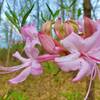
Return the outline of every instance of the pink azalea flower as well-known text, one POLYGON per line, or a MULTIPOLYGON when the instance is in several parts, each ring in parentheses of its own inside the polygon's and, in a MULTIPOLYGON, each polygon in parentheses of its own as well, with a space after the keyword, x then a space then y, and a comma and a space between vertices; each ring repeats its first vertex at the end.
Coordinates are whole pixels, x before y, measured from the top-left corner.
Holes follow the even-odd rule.
POLYGON ((80 36, 73 32, 68 36, 65 39, 61 40, 61 43, 65 48, 66 49, 70 52, 70 54, 66 56, 60 57, 55 58, 55 63, 56 61, 60 68, 60 69, 66 72, 79 70, 78 74, 76 76, 72 81, 75 82, 80 80, 85 76, 92 75, 92 78, 94 78, 97 72, 99 76, 100 74, 97 64, 100 63, 100 41, 99 43, 100 39, 100 26, 98 26, 96 30, 98 30, 92 34, 92 35, 84 39, 85 38, 80 37, 80 36))
POLYGON ((38 33, 34 25, 32 24, 28 24, 30 25, 24 25, 20 30, 22 36, 25 41, 27 40, 27 38, 31 40, 29 41, 33 41, 34 40, 39 42, 38 35, 38 33))
POLYGON ((19 83, 23 81, 27 78, 29 74, 35 75, 39 75, 43 73, 43 70, 40 63, 48 60, 55 60, 53 59, 59 55, 51 55, 47 54, 40 56, 39 55, 39 51, 36 47, 35 49, 35 45, 37 44, 37 41, 32 42, 28 39, 27 39, 25 48, 25 52, 28 57, 29 58, 25 58, 20 55, 18 51, 14 54, 12 55, 21 61, 22 63, 21 65, 10 67, 0 67, 1 72, 0 73, 1 74, 9 73, 17 71, 21 69, 24 69, 19 75, 14 78, 9 80, 9 82, 15 84, 19 83))
POLYGON ((54 25, 54 29, 56 36, 60 39, 61 39, 68 35, 73 31, 73 27, 72 26, 69 22, 69 20, 63 23, 61 19, 62 18, 58 18, 55 23, 54 25))
MULTIPOLYGON (((47 52, 51 54, 57 54, 62 51, 64 51, 64 50, 60 45, 60 44, 55 43, 52 37, 46 34, 40 33, 39 34, 39 39, 42 45, 47 52)), ((57 41, 56 40, 56 42, 57 42, 57 41)))

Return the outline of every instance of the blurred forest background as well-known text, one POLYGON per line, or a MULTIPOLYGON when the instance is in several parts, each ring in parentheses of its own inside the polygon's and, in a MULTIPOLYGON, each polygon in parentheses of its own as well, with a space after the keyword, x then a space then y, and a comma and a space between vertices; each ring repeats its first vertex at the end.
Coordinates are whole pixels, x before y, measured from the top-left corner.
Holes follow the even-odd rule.
POLYGON ((38 31, 39 30, 42 24, 47 20, 54 20, 58 18, 58 17, 62 17, 63 21, 64 20, 70 17, 71 17, 75 19, 80 19, 82 18, 84 14, 84 10, 88 12, 88 13, 91 12, 91 17, 94 19, 99 19, 100 15, 99 13, 100 11, 100 0, 0 0, 0 47, 3 48, 7 48, 11 45, 15 43, 20 42, 22 40, 20 34, 17 33, 19 33, 18 30, 22 25, 22 24, 29 23, 34 23, 37 27, 38 31), (87 8, 88 9, 84 9, 84 7, 87 8), (88 3, 91 1, 91 4, 88 3), (86 7, 85 6, 86 4, 86 7))
MULTIPOLYGON (((42 24, 48 20, 55 20, 59 17, 60 17, 64 20, 69 19, 70 17, 77 20, 78 19, 82 19, 84 15, 89 17, 93 19, 93 20, 100 19, 100 0, 0 0, 0 64, 4 65, 5 66, 10 66, 18 64, 19 62, 12 57, 12 55, 17 49, 20 53, 24 54, 23 52, 24 44, 21 36, 19 32, 20 28, 24 25, 29 23, 33 23, 36 25, 38 32, 40 29, 42 24)), ((71 72, 70 74, 62 73, 61 71, 55 78, 55 73, 59 70, 51 66, 57 66, 50 63, 50 65, 48 61, 48 64, 43 64, 46 66, 49 66, 44 68, 47 70, 45 74, 41 76, 33 78, 31 75, 28 80, 16 87, 11 85, 7 83, 7 80, 12 77, 10 73, 8 76, 0 76, 0 82, 1 80, 0 87, 0 92, 1 100, 83 100, 84 95, 85 97, 86 84, 87 83, 83 82, 85 79, 83 81, 77 84, 70 83, 70 78, 68 78, 75 74, 71 72)), ((97 100, 100 100, 100 88, 98 80, 96 80, 96 89, 95 91, 97 100)), ((15 76, 15 72, 12 76, 15 76)))

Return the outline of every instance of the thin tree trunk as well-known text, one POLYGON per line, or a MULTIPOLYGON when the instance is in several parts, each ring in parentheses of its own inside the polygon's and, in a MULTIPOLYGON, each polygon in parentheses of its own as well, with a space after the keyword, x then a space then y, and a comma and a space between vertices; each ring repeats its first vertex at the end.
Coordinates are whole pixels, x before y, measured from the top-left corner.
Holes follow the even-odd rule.
POLYGON ((61 17, 64 22, 64 9, 62 8, 63 6, 64 1, 62 0, 60 0, 61 10, 61 17))
POLYGON ((12 26, 10 30, 10 36, 8 33, 8 49, 7 53, 6 66, 8 66, 9 65, 10 53, 11 44, 12 40, 12 26))
POLYGON ((1 15, 4 2, 4 0, 2 0, 0 3, 0 22, 1 20, 1 15))
MULTIPOLYGON (((92 8, 90 0, 84 0, 83 3, 84 12, 84 16, 86 16, 90 18, 91 18, 91 10, 92 8)), ((95 81, 92 81, 91 88, 89 93, 88 98, 87 100, 95 100, 95 93, 94 95, 95 89, 95 81)), ((87 78, 86 83, 86 93, 87 91, 89 86, 90 80, 90 78, 87 78)))
POLYGON ((86 16, 90 18, 91 18, 91 10, 92 8, 90 0, 84 0, 83 4, 84 12, 84 16, 86 16))
POLYGON ((39 4, 39 0, 37 0, 36 4, 37 2, 37 28, 39 31, 39 23, 40 25, 39 14, 40 9, 39 4))

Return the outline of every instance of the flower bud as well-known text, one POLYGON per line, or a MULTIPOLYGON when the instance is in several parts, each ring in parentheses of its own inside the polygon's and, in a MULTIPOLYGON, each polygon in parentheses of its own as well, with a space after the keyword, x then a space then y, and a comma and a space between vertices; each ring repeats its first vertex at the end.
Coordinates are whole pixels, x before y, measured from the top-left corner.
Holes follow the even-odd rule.
POLYGON ((51 29, 52 21, 48 21, 46 22, 42 25, 41 32, 42 32, 46 34, 50 35, 51 31, 51 29))

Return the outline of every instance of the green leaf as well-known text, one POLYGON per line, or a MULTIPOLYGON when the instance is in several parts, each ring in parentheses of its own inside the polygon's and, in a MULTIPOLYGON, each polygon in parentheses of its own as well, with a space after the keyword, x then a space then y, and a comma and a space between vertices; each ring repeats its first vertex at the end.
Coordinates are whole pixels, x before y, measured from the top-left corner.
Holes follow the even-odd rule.
POLYGON ((53 12, 47 3, 46 4, 46 5, 49 11, 52 16, 53 18, 54 16, 53 12))
POLYGON ((56 10, 56 12, 54 14, 54 18, 56 18, 59 14, 60 10, 56 10))
POLYGON ((18 26, 11 15, 7 12, 5 12, 5 14, 9 21, 19 30, 19 27, 18 26))
POLYGON ((74 4, 75 6, 75 4, 77 0, 73 0, 69 7, 70 9, 74 4))
POLYGON ((46 18, 45 20, 43 13, 41 11, 41 17, 44 22, 46 22, 46 18))
POLYGON ((25 24, 28 17, 32 10, 34 6, 34 3, 32 6, 26 13, 23 17, 21 25, 21 27, 25 24))
POLYGON ((21 16, 23 16, 27 7, 26 8, 27 4, 26 2, 25 4, 22 8, 18 15, 21 16))
POLYGON ((79 8, 78 11, 78 17, 80 17, 81 13, 81 8, 79 8))
POLYGON ((9 90, 7 94, 3 97, 3 100, 29 100, 28 96, 22 92, 21 91, 9 90))
POLYGON ((18 21, 17 15, 14 10, 13 12, 11 9, 11 8, 7 2, 7 5, 10 13, 11 14, 14 21, 16 21, 16 23, 20 23, 18 21))

